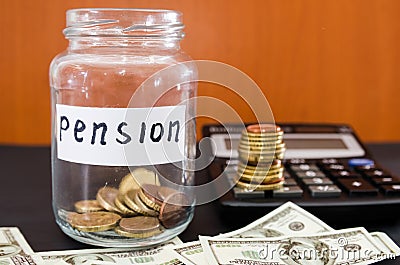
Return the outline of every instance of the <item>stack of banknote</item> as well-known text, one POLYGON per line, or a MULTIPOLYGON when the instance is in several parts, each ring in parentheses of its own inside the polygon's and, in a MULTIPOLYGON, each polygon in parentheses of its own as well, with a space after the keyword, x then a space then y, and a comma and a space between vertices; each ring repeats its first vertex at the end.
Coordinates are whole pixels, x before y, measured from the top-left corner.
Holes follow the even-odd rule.
POLYGON ((41 252, 34 253, 17 228, 0 228, 0 264, 95 264, 153 264, 164 265, 185 264, 192 265, 237 264, 272 265, 279 264, 300 265, 371 264, 386 259, 395 259, 400 253, 400 248, 384 232, 369 232, 363 228, 354 228, 335 230, 308 212, 293 203, 288 202, 254 222, 238 230, 212 237, 206 236, 199 236, 199 241, 183 243, 177 238, 153 248, 139 250, 123 248, 111 248, 41 252))

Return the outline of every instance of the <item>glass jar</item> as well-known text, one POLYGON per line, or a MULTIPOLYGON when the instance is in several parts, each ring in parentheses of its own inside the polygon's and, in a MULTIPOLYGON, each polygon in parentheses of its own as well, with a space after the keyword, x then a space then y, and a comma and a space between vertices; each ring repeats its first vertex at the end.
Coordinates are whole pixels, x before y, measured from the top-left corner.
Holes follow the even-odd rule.
POLYGON ((57 223, 66 234, 81 242, 101 246, 143 247, 157 244, 173 238, 186 228, 193 216, 194 199, 189 187, 194 185, 193 160, 195 156, 195 128, 196 66, 190 62, 190 57, 180 50, 180 40, 184 37, 181 13, 169 10, 127 9, 75 9, 67 11, 67 26, 64 33, 69 42, 68 49, 54 58, 50 67, 50 82, 52 98, 52 174, 53 208, 57 223))

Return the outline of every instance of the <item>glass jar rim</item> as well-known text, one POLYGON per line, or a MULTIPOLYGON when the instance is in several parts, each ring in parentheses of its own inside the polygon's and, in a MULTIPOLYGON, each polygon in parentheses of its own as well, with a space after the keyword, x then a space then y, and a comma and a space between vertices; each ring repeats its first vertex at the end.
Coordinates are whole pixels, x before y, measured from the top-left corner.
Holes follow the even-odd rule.
POLYGON ((151 9, 129 8, 80 8, 67 10, 66 15, 67 26, 63 32, 66 38, 76 37, 105 36, 114 36, 152 38, 166 38, 181 39, 185 36, 183 32, 184 26, 182 19, 182 13, 178 11, 166 9, 151 9))

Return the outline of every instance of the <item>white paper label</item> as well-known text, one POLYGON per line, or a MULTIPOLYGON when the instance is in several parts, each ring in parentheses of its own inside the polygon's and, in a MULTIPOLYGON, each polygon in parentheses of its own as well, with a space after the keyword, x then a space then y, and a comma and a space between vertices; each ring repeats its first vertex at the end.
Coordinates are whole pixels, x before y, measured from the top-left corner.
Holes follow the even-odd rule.
POLYGON ((59 159, 71 162, 94 165, 119 166, 138 166, 171 163, 184 160, 185 128, 185 106, 171 106, 147 108, 106 108, 82 107, 56 104, 56 119, 57 155, 59 159))

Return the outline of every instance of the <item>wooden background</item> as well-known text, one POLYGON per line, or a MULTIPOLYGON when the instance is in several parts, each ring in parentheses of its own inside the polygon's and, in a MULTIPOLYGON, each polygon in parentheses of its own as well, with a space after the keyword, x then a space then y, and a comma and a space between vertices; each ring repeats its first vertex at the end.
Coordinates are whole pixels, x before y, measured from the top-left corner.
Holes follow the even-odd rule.
MULTIPOLYGON (((339 122, 352 124, 364 141, 400 141, 400 1, 394 0, 170 0, 34 0, 1 0, 0 8, 0 144, 50 144, 50 92, 48 84, 48 69, 51 59, 66 48, 67 43, 62 34, 65 23, 65 11, 70 8, 91 7, 167 8, 183 11, 187 35, 182 44, 183 49, 195 59, 206 59, 224 62, 240 69, 256 81, 266 95, 277 121, 339 122)), ((201 86, 198 94, 221 97, 235 104, 236 99, 228 97, 213 86, 201 86)), ((245 110, 242 115, 245 119, 249 114, 245 110)))

